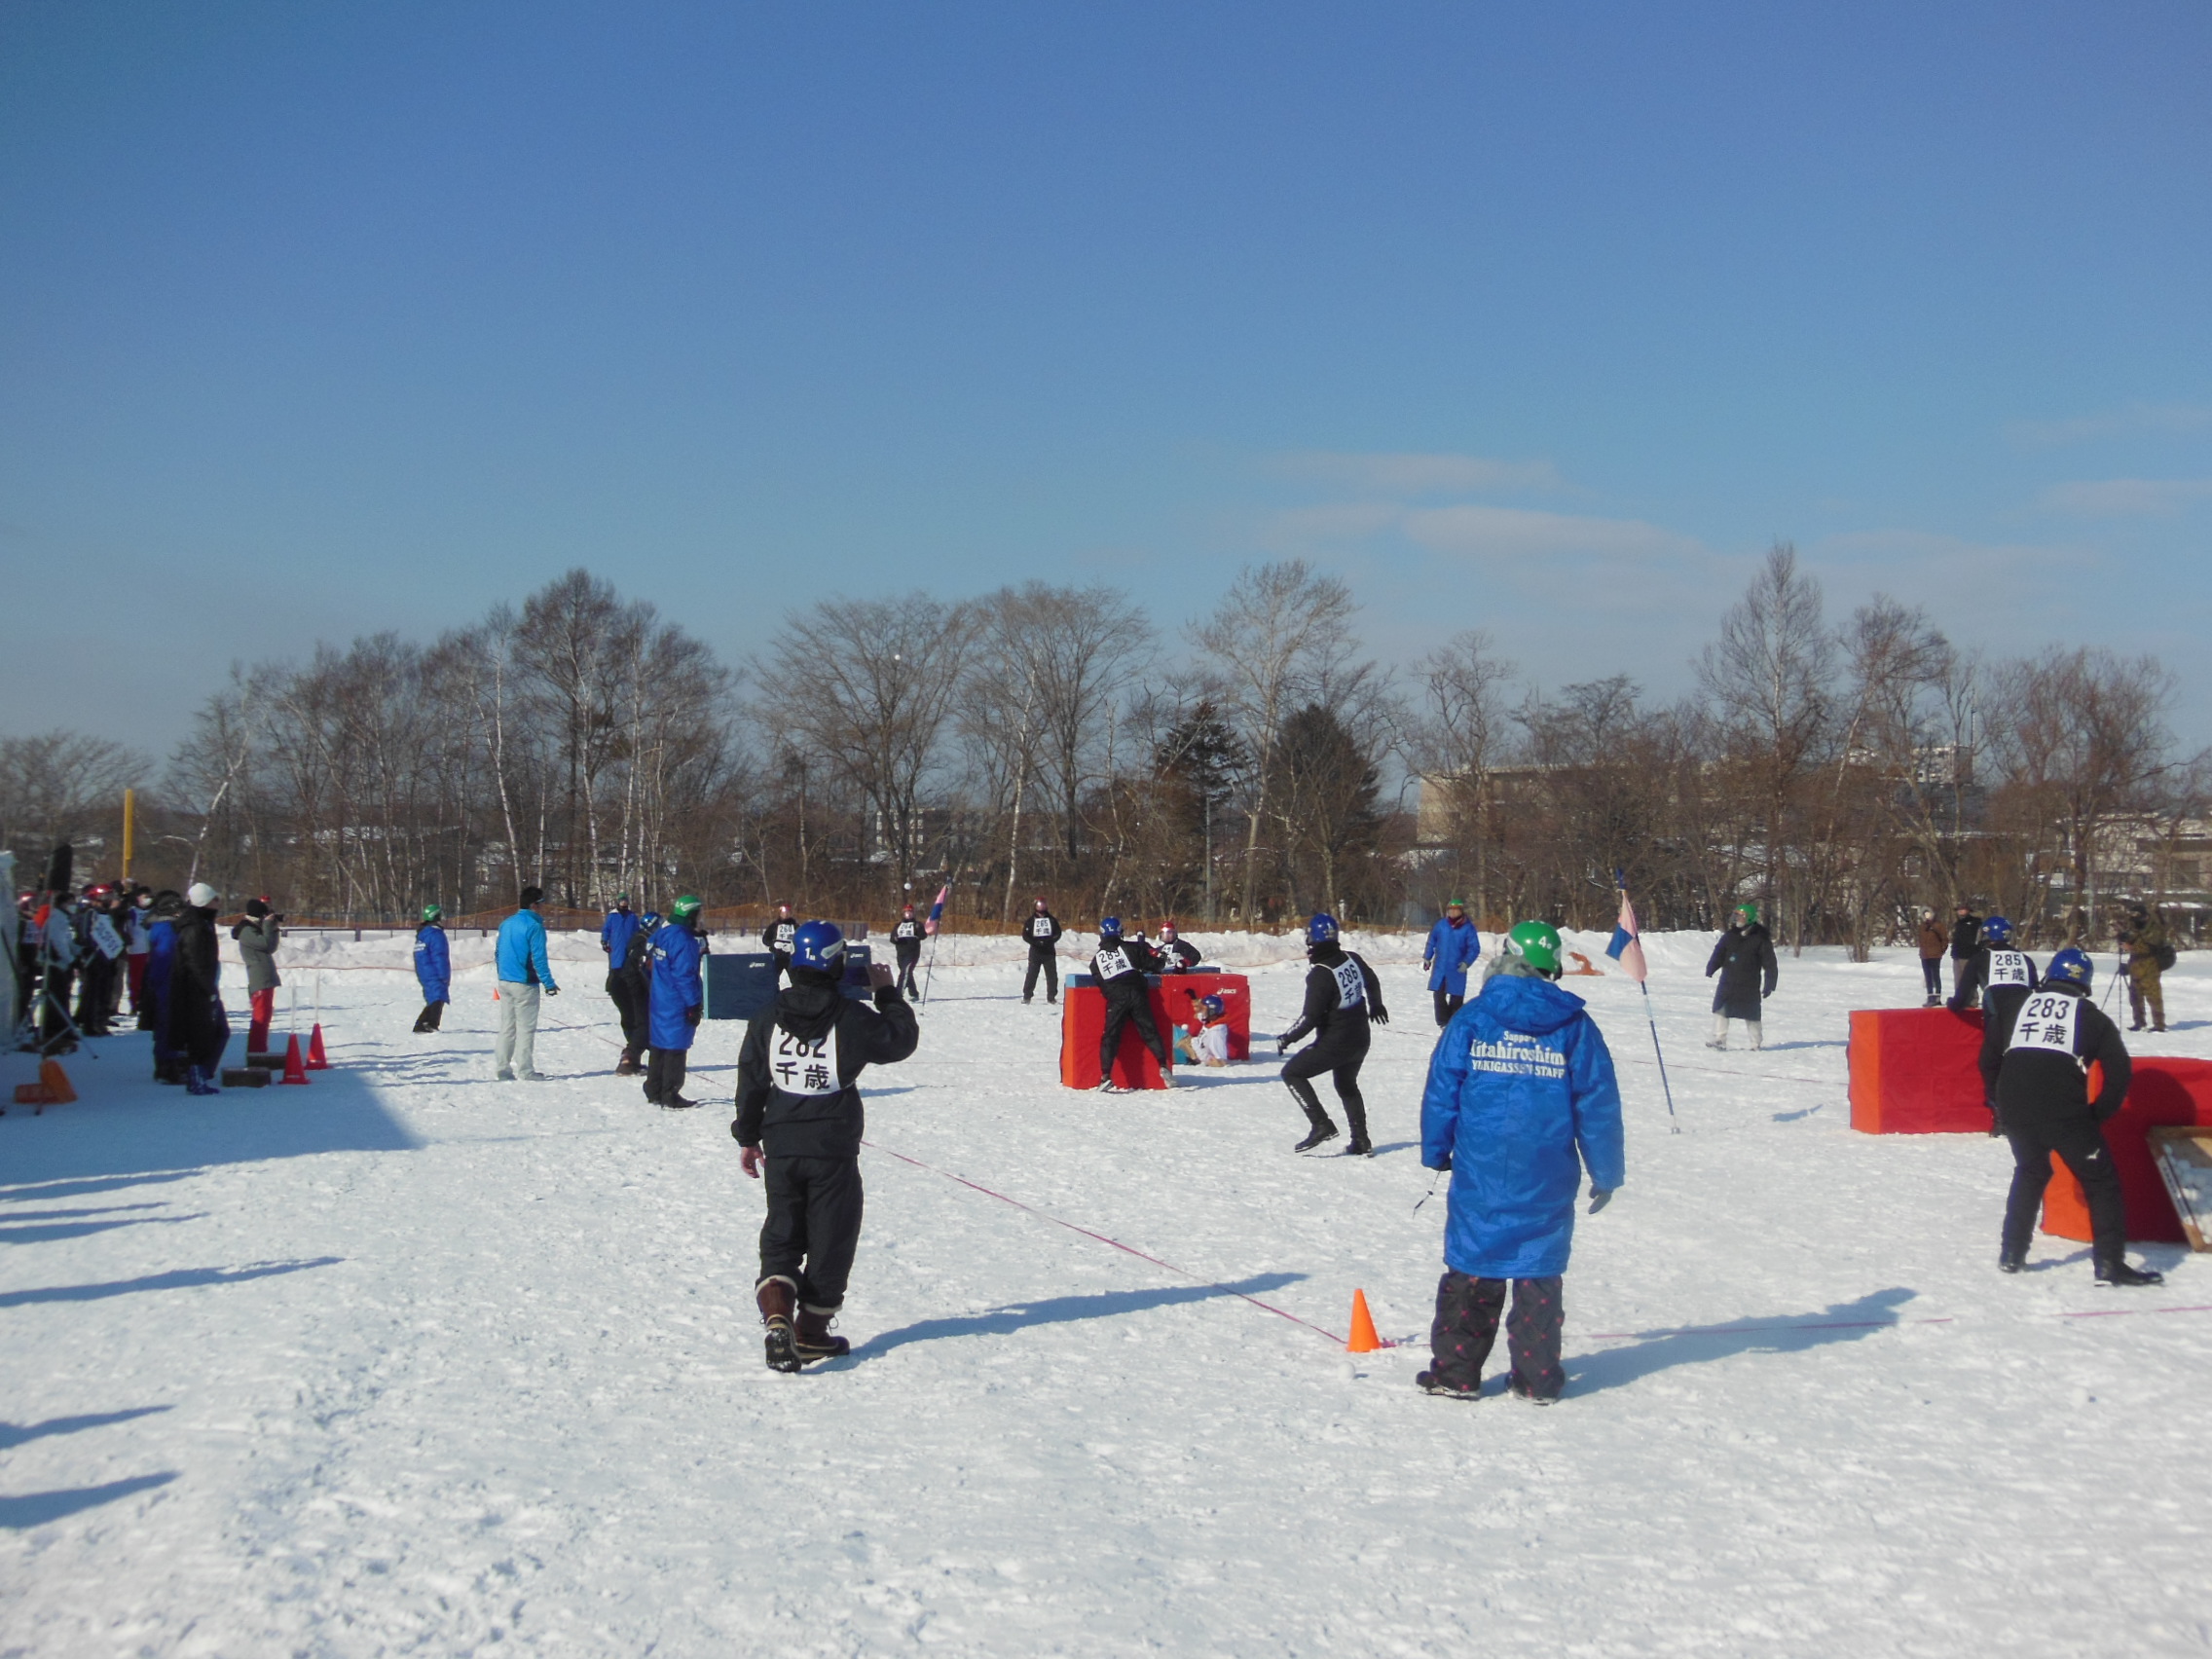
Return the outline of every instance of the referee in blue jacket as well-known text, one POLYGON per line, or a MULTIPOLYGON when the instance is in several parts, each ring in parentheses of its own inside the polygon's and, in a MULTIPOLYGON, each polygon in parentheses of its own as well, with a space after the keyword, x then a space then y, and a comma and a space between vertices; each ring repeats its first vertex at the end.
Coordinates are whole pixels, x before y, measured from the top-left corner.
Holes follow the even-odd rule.
POLYGON ((1477 998, 1454 1015, 1433 1051, 1422 1106, 1423 1164, 1451 1174, 1442 1276, 1432 1331, 1432 1367, 1415 1380, 1428 1393, 1470 1400, 1480 1398, 1482 1368, 1493 1346, 1510 1279, 1514 1301, 1507 1328, 1512 1392, 1541 1405, 1555 1401, 1564 1389, 1562 1278, 1569 1259, 1580 1172, 1588 1168, 1594 1215, 1623 1181, 1623 1130, 1618 1087, 1606 1044, 1581 999, 1558 987, 1562 949, 1558 932, 1545 922, 1518 924, 1477 998))

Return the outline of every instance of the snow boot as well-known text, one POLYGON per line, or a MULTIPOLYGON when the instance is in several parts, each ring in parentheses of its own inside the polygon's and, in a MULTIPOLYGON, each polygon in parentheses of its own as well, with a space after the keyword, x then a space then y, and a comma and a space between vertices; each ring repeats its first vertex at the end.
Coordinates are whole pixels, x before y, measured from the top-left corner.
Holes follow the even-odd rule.
POLYGON ((2156 1271, 2135 1269, 2122 1258, 2099 1263, 2095 1272, 2095 1280, 2102 1287, 2143 1287, 2156 1286, 2163 1283, 2163 1274, 2156 1271))
POLYGON ((636 1051, 625 1047, 613 1074, 622 1077, 637 1076, 641 1071, 636 1051))
POLYGON ((2026 1252, 2007 1247, 2002 1249, 1998 1263, 2000 1272, 2009 1274, 2016 1274, 2024 1271, 2026 1260, 2026 1252))
POLYGON ((215 1095, 221 1091, 218 1086, 211 1081, 207 1069, 197 1066, 189 1067, 186 1086, 188 1094, 196 1096, 215 1095))
POLYGON ((1537 1406, 1547 1407, 1556 1404, 1557 1396, 1535 1394, 1516 1372, 1510 1380, 1509 1390, 1516 1397, 1537 1406))
POLYGON ((843 1357, 851 1352, 849 1341, 841 1336, 831 1335, 829 1328, 835 1310, 802 1307, 797 1310, 793 1343, 797 1358, 802 1365, 823 1359, 843 1357))
POLYGON ((1341 1156, 1370 1158, 1374 1157, 1374 1149, 1371 1142, 1363 1136, 1355 1135, 1341 1151, 1341 1156))
POLYGON ((668 1095, 657 1102, 662 1109, 695 1109, 700 1103, 679 1094, 668 1095))
POLYGON ((1324 1118, 1312 1125, 1310 1133, 1293 1147, 1294 1153, 1306 1153, 1338 1136, 1341 1131, 1334 1123, 1324 1118))
POLYGON ((1417 1374, 1414 1382, 1425 1394, 1473 1402, 1481 1400, 1482 1392, 1480 1382, 1464 1387, 1451 1383, 1441 1379, 1432 1371, 1425 1370, 1417 1374))
POLYGON ((794 1282, 781 1275, 761 1279, 756 1286, 756 1299, 766 1330, 765 1358, 768 1369, 794 1374, 801 1369, 802 1362, 796 1351, 793 1323, 796 1307, 796 1290, 794 1282))

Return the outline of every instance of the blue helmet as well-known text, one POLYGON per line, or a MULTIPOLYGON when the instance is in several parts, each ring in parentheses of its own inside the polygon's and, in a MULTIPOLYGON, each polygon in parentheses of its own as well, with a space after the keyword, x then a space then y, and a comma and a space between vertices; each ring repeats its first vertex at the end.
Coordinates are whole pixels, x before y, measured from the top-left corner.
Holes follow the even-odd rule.
POLYGON ((640 917, 640 930, 648 937, 658 929, 664 919, 658 911, 648 909, 640 917))
POLYGON ((792 963, 793 967, 834 973, 840 970, 846 941, 833 922, 811 920, 798 925, 793 942, 792 963))
POLYGON ((2009 920, 2001 915, 1991 915, 1984 920, 1980 929, 1983 943, 1996 946, 2005 946, 2010 944, 2013 929, 2009 920))
POLYGON ((1335 917, 1325 912, 1315 912, 1308 924, 1307 935, 1309 946, 1334 941, 1339 938, 1339 925, 1335 917))
POLYGON ((2070 946, 2055 952, 2045 972, 2046 982, 2056 981, 2075 985, 2085 991, 2091 983, 2093 969, 2091 959, 2080 949, 2070 946))
POLYGON ((1208 1016, 1220 1017, 1226 1014, 1226 1003, 1219 994, 1209 994, 1201 999, 1200 1007, 1208 1016))
POLYGON ((1117 916, 1109 915, 1102 917, 1099 926, 1099 932, 1102 938, 1120 938, 1123 930, 1122 920, 1117 916))

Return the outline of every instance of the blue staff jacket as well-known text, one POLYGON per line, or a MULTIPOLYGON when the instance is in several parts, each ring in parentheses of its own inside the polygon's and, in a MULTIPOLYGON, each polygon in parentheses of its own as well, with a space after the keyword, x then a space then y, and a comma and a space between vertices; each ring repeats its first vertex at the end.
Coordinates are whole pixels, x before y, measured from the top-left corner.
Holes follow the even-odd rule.
POLYGON ((642 919, 637 913, 624 909, 614 909, 607 914, 600 934, 603 949, 607 951, 610 971, 618 969, 625 959, 632 937, 640 928, 642 919))
POLYGON ((1620 1097, 1609 1051, 1581 999, 1541 978, 1498 975, 1452 1017, 1436 1044, 1422 1104, 1423 1164, 1452 1170, 1444 1254, 1448 1266, 1462 1273, 1491 1278, 1540 1278, 1564 1273, 1569 1259, 1580 1168, 1587 1167, 1593 1186, 1610 1191, 1623 1183, 1623 1133, 1620 1097))
POLYGON ((687 1051, 692 1045, 695 1029, 688 1015, 690 1010, 703 1008, 703 959, 699 939, 688 928, 673 921, 665 923, 651 936, 649 984, 649 1048, 655 1051, 687 1051))
POLYGON ((448 938, 442 927, 435 923, 425 923, 418 929, 414 948, 414 966, 425 1003, 450 1003, 450 954, 448 938))
POLYGON ((1481 955, 1480 932, 1470 919, 1455 928, 1447 918, 1440 918, 1431 928, 1423 952, 1423 960, 1431 964, 1428 984, 1430 991, 1443 990, 1454 996, 1465 996, 1467 972, 1481 955))

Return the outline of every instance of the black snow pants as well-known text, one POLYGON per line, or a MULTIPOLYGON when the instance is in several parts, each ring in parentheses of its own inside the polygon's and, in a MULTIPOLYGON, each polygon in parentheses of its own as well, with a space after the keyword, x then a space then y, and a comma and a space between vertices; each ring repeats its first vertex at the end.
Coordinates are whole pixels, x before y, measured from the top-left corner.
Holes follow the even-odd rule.
POLYGON ((1152 1014, 1148 992, 1141 977, 1131 976, 1136 981, 1136 994, 1119 993, 1110 985, 1106 990, 1106 1012, 1100 1046, 1100 1067, 1102 1080, 1111 1080, 1114 1061, 1120 1052, 1124 1025, 1133 1024, 1140 1038, 1159 1062, 1163 1071, 1171 1069, 1172 1062, 1152 1014))
POLYGON ((1369 1138, 1364 1100, 1357 1079, 1372 1041, 1366 1020, 1355 1014, 1346 1014, 1338 1029, 1332 1029, 1282 1066, 1281 1076, 1316 1129, 1332 1123, 1309 1079, 1327 1073, 1344 1107, 1354 1144, 1366 1144, 1369 1138))
POLYGON ((417 1034, 436 1033, 440 1030, 443 1011, 446 1005, 444 1001, 427 1002, 413 1028, 417 1034))
POLYGON ((648 1103, 663 1104, 679 1097, 687 1074, 687 1050, 652 1049, 646 1067, 644 1092, 648 1103))
POLYGON ((904 995, 915 996, 919 994, 915 977, 915 969, 919 961, 920 952, 918 945, 910 951, 901 948, 896 951, 898 974, 897 986, 904 995))
POLYGON ((1464 1005, 1464 993, 1455 994, 1444 988, 1437 988, 1433 993, 1436 1024, 1440 1029, 1449 1023, 1450 1018, 1464 1005))
POLYGON ((2082 1184, 2091 1225, 2093 1256, 2100 1265, 2123 1259, 2126 1228, 2120 1184, 2099 1123, 2085 1112, 2017 1122, 2022 1115, 2015 1110, 2003 1118, 2002 1126, 2014 1154, 2015 1167, 2007 1203, 2002 1243, 2007 1254, 2025 1255, 2051 1173, 2050 1155, 2055 1152, 2082 1184))
POLYGON ((863 1185, 858 1158, 770 1156, 765 1161, 763 1177, 767 1210, 760 1235, 760 1280, 783 1276, 795 1284, 802 1309, 831 1313, 842 1306, 857 1248, 864 1211, 863 1185))
POLYGON ((624 1051, 634 1059, 646 1046, 647 996, 633 975, 618 970, 607 977, 605 987, 617 1013, 623 1036, 624 1051))
POLYGON ((1040 972, 1044 975, 1049 1002, 1056 1002, 1058 986, 1057 953, 1051 947, 1041 949, 1032 946, 1023 986, 1023 1001, 1031 1001, 1040 972))
MULTIPOLYGON (((1472 1389, 1480 1385, 1483 1367, 1493 1346, 1509 1281, 1447 1271, 1440 1280, 1431 1337, 1433 1369, 1439 1380, 1456 1387, 1472 1389)), ((1512 1280, 1513 1302, 1507 1328, 1510 1368, 1528 1393, 1540 1399, 1557 1399, 1565 1387, 1562 1360, 1564 1303, 1561 1276, 1512 1280)))

